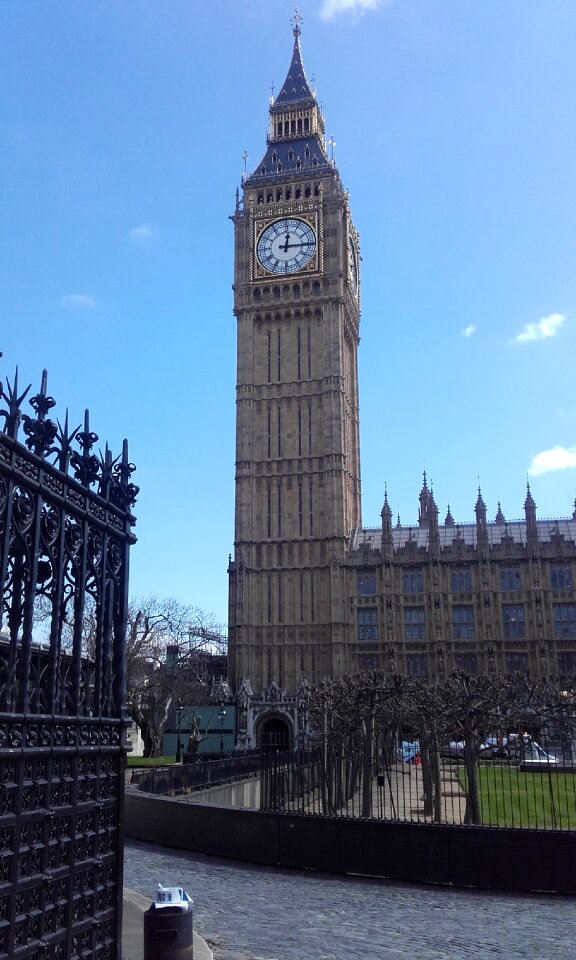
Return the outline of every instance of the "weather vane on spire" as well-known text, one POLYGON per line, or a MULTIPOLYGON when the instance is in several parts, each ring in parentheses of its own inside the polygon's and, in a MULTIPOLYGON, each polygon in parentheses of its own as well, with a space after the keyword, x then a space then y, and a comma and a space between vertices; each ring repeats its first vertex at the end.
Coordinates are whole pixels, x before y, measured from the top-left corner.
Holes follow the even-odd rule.
POLYGON ((300 24, 302 23, 302 18, 300 15, 297 7, 295 7, 294 14, 293 18, 291 19, 291 23, 293 30, 294 38, 298 38, 301 34, 300 24))

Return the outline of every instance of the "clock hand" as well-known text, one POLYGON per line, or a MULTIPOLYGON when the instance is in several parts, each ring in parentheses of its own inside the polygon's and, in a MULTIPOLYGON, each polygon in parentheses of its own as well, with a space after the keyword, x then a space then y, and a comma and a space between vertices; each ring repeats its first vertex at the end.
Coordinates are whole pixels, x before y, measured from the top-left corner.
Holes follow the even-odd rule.
POLYGON ((280 249, 286 252, 287 252, 289 244, 290 235, 287 231, 285 238, 285 245, 280 249))

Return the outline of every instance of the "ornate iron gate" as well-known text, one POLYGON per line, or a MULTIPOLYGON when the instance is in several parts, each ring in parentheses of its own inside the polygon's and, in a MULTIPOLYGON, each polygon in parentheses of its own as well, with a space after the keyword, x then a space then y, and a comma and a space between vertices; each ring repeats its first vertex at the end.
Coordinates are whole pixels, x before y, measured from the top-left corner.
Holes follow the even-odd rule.
POLYGON ((0 550, 0 960, 34 957, 43 960, 118 960, 121 924, 123 779, 125 764, 124 659, 129 547, 134 541, 132 508, 138 489, 129 481, 134 468, 129 462, 126 441, 121 457, 114 459, 107 447, 104 456, 92 452, 98 437, 91 432, 87 412, 83 429, 70 430, 47 416, 55 402, 47 395, 46 372, 39 393, 30 399, 33 415, 23 413, 22 404, 30 388, 19 395, 17 377, 0 388, 0 550))

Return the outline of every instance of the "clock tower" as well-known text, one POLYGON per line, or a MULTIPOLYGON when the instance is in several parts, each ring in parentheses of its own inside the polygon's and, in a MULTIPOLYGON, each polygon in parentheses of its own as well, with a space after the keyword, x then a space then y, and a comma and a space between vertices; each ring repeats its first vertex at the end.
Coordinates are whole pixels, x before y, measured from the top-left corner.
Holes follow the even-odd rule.
MULTIPOLYGON (((335 161, 327 154, 323 116, 304 72, 300 48, 300 18, 293 19, 294 46, 288 74, 269 111, 269 129, 265 154, 253 172, 244 178, 235 213, 234 312, 237 319, 237 386, 235 507, 235 548, 229 568, 229 679, 239 697, 239 741, 254 745, 265 726, 266 710, 246 726, 241 699, 247 695, 268 704, 268 715, 296 694, 303 677, 310 681, 343 675, 347 667, 347 622, 343 569, 352 531, 361 524, 357 349, 359 338, 359 241, 335 161)), ((298 733, 293 717, 290 737, 298 733)))

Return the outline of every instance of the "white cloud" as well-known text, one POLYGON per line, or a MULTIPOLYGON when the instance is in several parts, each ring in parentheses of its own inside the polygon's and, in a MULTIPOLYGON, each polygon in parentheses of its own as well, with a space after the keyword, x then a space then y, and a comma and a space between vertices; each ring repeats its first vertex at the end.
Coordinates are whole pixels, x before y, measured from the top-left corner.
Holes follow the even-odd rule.
POLYGON ((96 306, 96 300, 91 294, 67 294, 62 297, 62 303, 67 306, 74 308, 92 308, 96 306))
POLYGON ((381 6, 383 2, 388 2, 388 0, 323 0, 320 12, 320 17, 326 21, 330 21, 340 14, 345 13, 362 14, 367 10, 374 10, 381 6))
POLYGON ((528 473, 533 476, 541 475, 548 472, 565 469, 576 468, 576 446, 567 448, 559 446, 556 446, 551 449, 539 453, 533 457, 528 473))
POLYGON ((527 324, 523 330, 514 339, 515 342, 524 342, 544 339, 555 336, 558 331, 566 320, 566 315, 555 313, 544 317, 538 322, 527 324))
POLYGON ((471 324, 462 330, 462 337, 469 338, 476 332, 477 328, 476 324, 471 324))
POLYGON ((150 223, 143 223, 137 227, 132 228, 129 232, 129 235, 132 240, 137 243, 144 243, 151 239, 154 232, 150 223))

